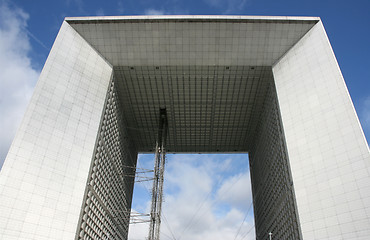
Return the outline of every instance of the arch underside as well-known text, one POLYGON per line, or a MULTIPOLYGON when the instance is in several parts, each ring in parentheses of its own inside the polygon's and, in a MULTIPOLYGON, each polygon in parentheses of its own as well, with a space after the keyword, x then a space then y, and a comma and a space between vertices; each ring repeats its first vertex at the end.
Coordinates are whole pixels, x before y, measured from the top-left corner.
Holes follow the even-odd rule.
POLYGON ((77 232, 76 239, 103 238, 109 236, 114 239, 127 238, 137 153, 153 147, 155 134, 155 126, 145 125, 156 121, 158 106, 165 106, 174 126, 169 126, 170 130, 168 148, 185 152, 249 152, 256 231, 257 239, 264 239, 267 232, 274 232, 274 237, 281 239, 301 239, 301 235, 289 162, 275 86, 270 67, 207 67, 197 68, 198 73, 191 68, 162 67, 160 72, 156 67, 126 68, 120 67, 114 71, 108 92, 93 159, 77 232), (172 98, 171 105, 163 105, 167 98, 172 98), (140 89, 140 93, 149 94, 143 97, 135 91, 135 87, 140 89), (228 97, 218 99, 219 95, 228 97), (188 109, 179 112, 183 107, 188 109), (134 118, 135 114, 142 119, 134 118), (126 110, 124 106, 130 106, 126 110))

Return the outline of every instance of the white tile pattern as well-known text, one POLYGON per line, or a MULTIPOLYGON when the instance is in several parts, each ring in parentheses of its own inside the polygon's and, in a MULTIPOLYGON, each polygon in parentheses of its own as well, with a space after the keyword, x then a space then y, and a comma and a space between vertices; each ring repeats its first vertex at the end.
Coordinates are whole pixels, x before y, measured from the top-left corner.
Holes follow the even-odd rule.
POLYGON ((68 24, 64 23, 55 42, 36 87, 29 106, 8 155, 0 175, 0 239, 33 239, 38 240, 49 239, 73 239, 75 235, 83 196, 102 111, 108 86, 112 73, 112 69, 68 24))
POLYGON ((295 189, 299 215, 304 239, 343 239, 350 240, 367 239, 370 235, 370 156, 368 147, 344 81, 321 22, 319 22, 275 65, 273 69, 284 128, 295 189))
POLYGON ((257 19, 247 17, 238 19, 224 17, 220 20, 214 19, 210 20, 201 18, 188 21, 182 19, 169 21, 165 19, 144 19, 140 21, 130 19, 91 21, 67 20, 73 28, 110 62, 113 66, 219 66, 270 66, 274 63, 300 39, 319 19, 315 18, 304 21, 300 19, 292 20, 271 20, 263 18, 257 19))
POLYGON ((153 150, 157 132, 158 120, 158 108, 165 106, 167 110, 167 115, 170 122, 167 148, 169 152, 245 152, 249 151, 255 129, 259 119, 268 86, 272 79, 271 67, 263 67, 233 66, 229 67, 221 66, 196 67, 192 66, 182 67, 114 67, 114 75, 117 80, 118 88, 122 104, 122 110, 139 151, 146 152, 153 150))
MULTIPOLYGON (((367 239, 370 233, 370 154, 350 98, 321 22, 318 18, 282 17, 171 16, 167 17, 107 17, 69 18, 64 22, 43 70, 27 111, 0 174, 0 239, 74 239, 79 230, 78 221, 98 135, 110 80, 115 77, 125 123, 140 151, 147 151, 155 136, 157 108, 165 104, 169 109, 170 143, 174 151, 192 152, 229 151, 248 151, 259 141, 252 139, 285 139, 292 175, 282 174, 283 178, 277 178, 281 187, 262 180, 258 182, 262 189, 281 195, 289 181, 293 180, 298 213, 303 239, 367 239), (265 113, 267 89, 273 79, 275 83, 285 137, 271 122, 270 115, 265 113), (262 125, 269 129, 264 136, 258 134, 258 123, 270 120, 262 125), (141 130, 148 134, 137 134, 141 130)), ((280 227, 282 238, 297 239, 289 219, 282 209, 291 210, 269 201, 268 210, 272 213, 257 215, 287 222, 276 224, 271 221, 262 221, 259 230, 280 227)), ((278 147, 272 146, 252 161, 264 161, 261 165, 270 169, 266 156, 278 147)), ((281 157, 272 164, 285 169, 288 164, 279 164, 281 157)), ((287 205, 296 203, 291 199, 287 205)))
POLYGON ((298 214, 296 206, 294 189, 288 154, 286 146, 275 85, 272 79, 271 79, 262 109, 262 113, 260 117, 249 154, 249 158, 254 208, 256 239, 266 239, 267 233, 272 232, 274 235, 274 239, 302 239, 298 218, 298 214))
POLYGON ((127 239, 128 230, 130 219, 130 213, 132 196, 136 166, 137 152, 136 148, 124 124, 121 105, 118 97, 115 78, 111 82, 105 103, 104 110, 96 143, 84 197, 76 239, 88 240, 97 239, 127 239))

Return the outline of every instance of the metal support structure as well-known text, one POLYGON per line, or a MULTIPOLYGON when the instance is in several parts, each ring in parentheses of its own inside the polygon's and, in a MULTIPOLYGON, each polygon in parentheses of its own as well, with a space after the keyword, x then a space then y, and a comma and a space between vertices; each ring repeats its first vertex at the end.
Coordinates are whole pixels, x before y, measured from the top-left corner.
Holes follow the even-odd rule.
POLYGON ((148 240, 159 240, 160 238, 161 211, 162 206, 163 194, 163 188, 165 160, 165 151, 167 131, 167 117, 166 108, 160 110, 160 115, 158 133, 155 151, 155 156, 154 177, 152 193, 151 218, 150 224, 149 235, 148 240))

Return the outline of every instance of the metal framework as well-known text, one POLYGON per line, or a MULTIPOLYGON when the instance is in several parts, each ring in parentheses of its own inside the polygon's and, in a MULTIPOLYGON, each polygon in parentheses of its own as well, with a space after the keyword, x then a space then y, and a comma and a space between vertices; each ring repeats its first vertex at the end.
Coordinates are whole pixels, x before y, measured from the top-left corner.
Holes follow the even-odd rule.
POLYGON ((155 151, 155 155, 154 178, 152 192, 151 218, 150 224, 149 235, 148 240, 159 240, 160 238, 161 211, 162 206, 163 194, 163 189, 165 158, 165 151, 167 131, 167 113, 165 108, 160 108, 160 115, 158 133, 155 151))

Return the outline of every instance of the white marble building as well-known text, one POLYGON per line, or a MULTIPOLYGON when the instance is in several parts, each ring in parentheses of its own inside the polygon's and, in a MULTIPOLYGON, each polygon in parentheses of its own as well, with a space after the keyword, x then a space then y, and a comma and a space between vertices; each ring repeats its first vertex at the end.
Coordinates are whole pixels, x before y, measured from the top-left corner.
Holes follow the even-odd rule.
POLYGON ((113 239, 126 239, 132 195, 133 181, 128 175, 133 174, 138 152, 151 152, 155 144, 159 107, 166 107, 169 127, 168 152, 249 152, 257 239, 267 239, 269 232, 273 232, 276 239, 323 239, 368 240, 370 235, 370 156, 369 149, 343 78, 320 18, 314 17, 216 16, 125 16, 121 17, 96 17, 66 18, 46 62, 23 120, 10 149, 0 175, 0 239, 104 239, 108 236, 113 239))

